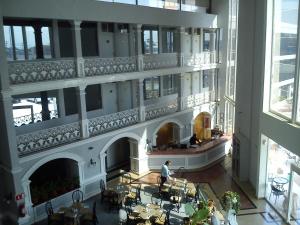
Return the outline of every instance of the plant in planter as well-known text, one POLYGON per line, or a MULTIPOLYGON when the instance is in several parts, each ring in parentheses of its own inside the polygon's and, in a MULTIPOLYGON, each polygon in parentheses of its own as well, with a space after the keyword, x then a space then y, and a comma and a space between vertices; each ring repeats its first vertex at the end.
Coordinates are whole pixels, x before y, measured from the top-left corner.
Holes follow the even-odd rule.
POLYGON ((200 201, 198 205, 196 206, 191 203, 186 204, 185 206, 185 210, 186 214, 190 217, 189 223, 187 220, 186 223, 186 224, 197 225, 209 225, 209 210, 207 206, 207 203, 203 201, 200 201))
POLYGON ((224 193, 221 199, 221 203, 225 211, 226 211, 225 222, 226 225, 230 224, 233 225, 237 225, 236 219, 236 215, 240 209, 240 197, 236 192, 228 191, 224 193))

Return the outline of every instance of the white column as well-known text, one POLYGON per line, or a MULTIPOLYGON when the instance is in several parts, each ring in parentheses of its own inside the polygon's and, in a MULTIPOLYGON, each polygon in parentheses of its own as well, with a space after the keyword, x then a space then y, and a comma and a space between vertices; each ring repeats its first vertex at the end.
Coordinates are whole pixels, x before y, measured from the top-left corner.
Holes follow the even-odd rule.
POLYGON ((216 61, 216 57, 215 59, 216 53, 216 47, 215 32, 211 32, 210 35, 210 44, 211 42, 210 47, 210 63, 215 63, 216 61))
POLYGON ((138 107, 138 100, 137 98, 139 94, 138 89, 138 80, 132 80, 131 83, 131 90, 132 104, 132 108, 134 108, 138 107))
POLYGON ((105 152, 101 152, 100 155, 100 166, 101 174, 105 174, 106 176, 106 172, 105 159, 107 154, 105 152))
POLYGON ((61 57, 60 50, 60 44, 59 35, 58 22, 57 20, 53 20, 52 22, 52 26, 53 40, 54 52, 54 56, 55 58, 59 58, 61 57))
POLYGON ((143 79, 139 79, 139 91, 138 102, 140 110, 140 121, 145 121, 145 113, 144 98, 144 90, 143 85, 144 87, 143 79))
POLYGON ((59 89, 58 92, 58 109, 59 117, 64 117, 66 115, 65 108, 64 94, 63 89, 59 89))
POLYGON ((142 29, 142 24, 137 24, 136 27, 136 41, 135 39, 136 47, 137 63, 138 71, 142 71, 143 69, 143 63, 142 46, 142 31, 141 27, 142 29))
POLYGON ((177 76, 179 76, 178 79, 178 110, 180 111, 185 110, 185 107, 184 102, 186 102, 184 91, 185 74, 183 73, 182 73, 177 76))
POLYGON ((118 24, 116 23, 114 23, 114 28, 113 43, 113 56, 116 57, 117 57, 117 50, 116 52, 117 44, 118 39, 117 41, 118 31, 119 33, 118 28, 118 24))
POLYGON ((162 45, 163 39, 162 32, 162 28, 160 25, 158 28, 158 39, 159 49, 159 53, 163 53, 163 43, 162 45))
POLYGON ((135 42, 134 38, 135 39, 134 35, 135 35, 134 33, 133 24, 129 24, 129 36, 128 40, 129 50, 129 56, 134 56, 136 55, 135 48, 135 42))
POLYGON ((160 97, 164 96, 163 95, 163 76, 158 77, 161 79, 159 79, 160 83, 160 97))
POLYGON ((101 58, 102 54, 101 46, 102 30, 102 24, 101 22, 97 22, 97 36, 98 50, 98 54, 101 58))
POLYGON ((5 43, 3 25, 3 18, 0 14, 0 60, 1 58, 0 63, 0 90, 3 90, 8 89, 10 84, 9 79, 8 69, 7 58, 5 47, 5 43))
POLYGON ((203 43, 204 35, 203 28, 200 28, 200 44, 199 42, 200 46, 200 53, 203 52, 203 43))
POLYGON ((83 161, 79 162, 78 161, 79 178, 80 188, 83 193, 85 193, 84 184, 83 186, 85 178, 84 176, 84 172, 85 162, 83 161))
POLYGON ((76 68, 78 77, 84 77, 84 60, 82 56, 82 52, 81 35, 81 26, 80 28, 81 21, 72 21, 73 42, 73 46, 75 59, 76 63, 76 68))
POLYGON ((88 122, 86 109, 86 105, 85 88, 87 87, 83 86, 78 86, 76 92, 77 96, 78 108, 79 117, 81 124, 81 137, 84 138, 88 138, 89 136, 88 122))
POLYGON ((6 166, 12 170, 17 170, 21 167, 19 165, 18 148, 17 150, 16 131, 14 125, 13 113, 12 102, 12 97, 8 94, 6 92, 2 92, 0 96, 0 107, 1 129, 1 133, 0 131, 2 142, 2 146, 5 151, 7 151, 7 160, 5 160, 5 165, 3 166, 6 166))
POLYGON ((178 34, 179 40, 179 47, 178 51, 179 61, 179 66, 184 66, 184 42, 185 28, 183 27, 178 28, 178 31, 177 31, 179 35, 178 34))
POLYGON ((35 216, 34 215, 33 209, 32 207, 33 205, 31 197, 30 185, 31 181, 29 180, 24 180, 26 181, 22 181, 22 186, 24 191, 25 197, 25 205, 27 212, 27 214, 31 217, 35 216))
POLYGON ((191 37, 192 50, 192 54, 196 53, 195 52, 195 48, 196 48, 194 41, 195 43, 195 37, 196 39, 195 34, 195 28, 191 28, 192 34, 191 35, 192 39, 191 37))

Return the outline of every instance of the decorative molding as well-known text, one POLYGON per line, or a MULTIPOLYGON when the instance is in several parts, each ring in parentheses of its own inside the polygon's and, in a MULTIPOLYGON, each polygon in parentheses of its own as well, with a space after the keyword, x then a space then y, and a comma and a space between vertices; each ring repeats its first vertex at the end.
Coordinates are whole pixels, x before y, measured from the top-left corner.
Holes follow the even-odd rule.
POLYGON ((8 71, 11 84, 19 84, 36 82, 43 81, 49 81, 67 79, 76 77, 75 63, 74 59, 50 59, 44 60, 34 60, 18 61, 14 61, 8 62, 8 71))
POLYGON ((147 105, 145 110, 146 116, 145 115, 146 120, 150 120, 165 115, 177 112, 178 108, 178 103, 177 99, 175 99, 171 101, 164 104, 157 104, 147 105))
POLYGON ((183 110, 186 109, 191 108, 202 105, 202 104, 209 103, 215 101, 215 91, 211 91, 209 92, 205 92, 193 95, 187 96, 182 99, 183 105, 183 110))
POLYGON ((17 135, 17 147, 20 157, 39 151, 49 148, 67 143, 70 143, 80 139, 80 125, 78 121, 74 123, 68 124, 34 132, 21 135, 17 135))
POLYGON ((144 55, 143 58, 144 70, 151 70, 155 69, 166 68, 177 67, 178 65, 178 57, 177 53, 162 53, 158 54, 144 55))
POLYGON ((92 57, 88 58, 84 58, 84 66, 85 76, 96 76, 108 74, 120 73, 133 72, 137 71, 137 59, 134 55, 130 57, 122 57, 106 58, 92 57))
POLYGON ((90 136, 93 136, 114 130, 124 127, 126 127, 135 124, 139 122, 139 108, 135 108, 133 109, 132 109, 107 115, 102 116, 95 118, 89 120, 89 130, 90 136))
MULTIPOLYGON (((42 122, 42 113, 37 113, 33 114, 29 114, 24 116, 19 117, 15 117, 14 120, 14 125, 17 127, 30 124, 33 123, 42 122)), ((53 119, 58 118, 58 112, 55 110, 51 111, 50 112, 50 119, 53 119)))

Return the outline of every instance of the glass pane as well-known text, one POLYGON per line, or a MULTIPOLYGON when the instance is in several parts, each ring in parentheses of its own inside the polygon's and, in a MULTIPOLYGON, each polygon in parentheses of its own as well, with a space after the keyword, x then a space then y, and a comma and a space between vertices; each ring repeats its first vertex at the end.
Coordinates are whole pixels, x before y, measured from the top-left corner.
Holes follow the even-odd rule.
POLYGON ((210 51, 210 33, 205 32, 204 34, 203 49, 205 51, 210 51))
POLYGON ((154 0, 138 0, 138 5, 148 6, 158 8, 163 8, 164 6, 164 1, 154 0))
POLYGON ((234 105, 227 101, 226 102, 225 106, 226 108, 225 129, 226 134, 231 135, 233 134, 234 130, 234 115, 235 111, 234 113, 235 108, 234 105))
POLYGON ((158 31, 154 30, 152 32, 152 53, 154 54, 158 54, 158 31))
POLYGON ((297 32, 298 10, 298 0, 274 0, 274 12, 273 19, 274 17, 273 31, 272 72, 271 77, 270 110, 285 116, 291 119, 293 96, 293 89, 295 73, 295 65, 297 41, 297 32))
MULTIPOLYGON (((291 198, 291 206, 290 217, 292 221, 299 221, 300 219, 300 203, 299 205, 300 198, 299 197, 300 193, 300 175, 294 172, 293 175, 292 189, 291 198)), ((299 157, 297 157, 298 159, 299 161, 299 157)))
POLYGON ((168 31, 166 32, 167 36, 167 51, 168 53, 172 53, 174 50, 174 32, 168 31))
POLYGON ((24 60, 25 58, 24 44, 23 40, 22 27, 20 26, 13 26, 14 36, 15 41, 16 57, 17 60, 24 60))
POLYGON ((150 51, 150 30, 145 30, 143 31, 144 39, 144 44, 143 42, 144 46, 144 54, 148 54, 152 53, 150 51))
POLYGON ((164 8, 166 9, 179 10, 180 6, 179 8, 179 2, 176 0, 166 0, 164 4, 164 8))
POLYGON ((28 59, 33 60, 31 59, 36 59, 36 45, 35 40, 34 29, 32 27, 28 26, 26 27, 25 27, 27 43, 28 55, 28 59))
POLYGON ((13 60, 13 46, 11 32, 11 27, 9 26, 4 26, 4 30, 5 46, 7 56, 7 60, 13 60))
POLYGON ((49 27, 42 27, 42 38, 43 48, 44 58, 52 58, 51 50, 50 37, 49 31, 50 33, 49 27))
POLYGON ((214 90, 214 77, 215 71, 213 70, 204 70, 203 72, 202 85, 203 91, 210 91, 214 90))

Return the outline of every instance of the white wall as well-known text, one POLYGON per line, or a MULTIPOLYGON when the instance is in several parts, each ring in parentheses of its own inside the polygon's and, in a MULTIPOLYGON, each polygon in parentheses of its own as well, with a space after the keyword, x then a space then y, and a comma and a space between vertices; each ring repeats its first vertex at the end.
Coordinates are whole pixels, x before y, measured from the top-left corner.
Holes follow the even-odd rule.
POLYGON ((131 109, 133 104, 132 103, 132 98, 131 81, 127 81, 123 82, 119 82, 117 83, 118 91, 118 111, 123 111, 129 109, 131 109))
POLYGON ((117 84, 115 83, 106 83, 101 86, 102 88, 102 100, 103 104, 102 105, 104 114, 108 114, 117 112, 118 109, 117 104, 117 84))
POLYGON ((129 56, 129 34, 125 33, 115 33, 115 56, 118 57, 124 57, 129 56))
POLYGON ((100 37, 100 53, 101 57, 108 58, 114 57, 114 33, 110 32, 102 32, 100 37))

